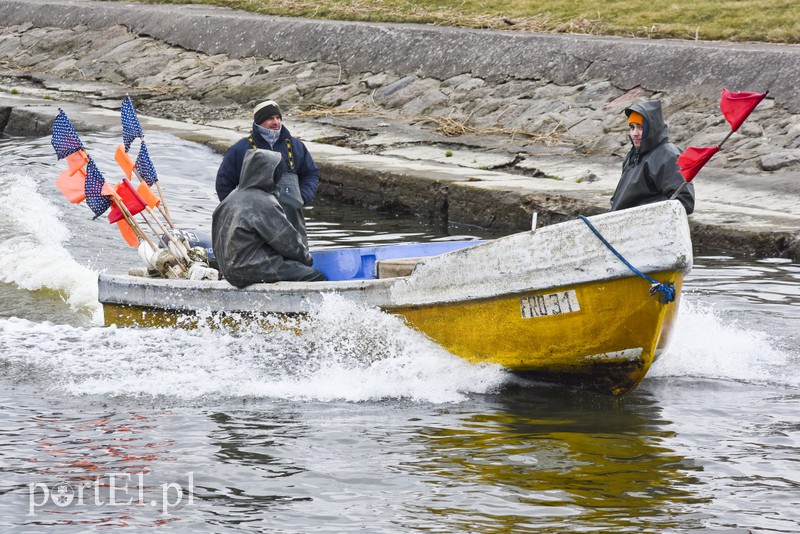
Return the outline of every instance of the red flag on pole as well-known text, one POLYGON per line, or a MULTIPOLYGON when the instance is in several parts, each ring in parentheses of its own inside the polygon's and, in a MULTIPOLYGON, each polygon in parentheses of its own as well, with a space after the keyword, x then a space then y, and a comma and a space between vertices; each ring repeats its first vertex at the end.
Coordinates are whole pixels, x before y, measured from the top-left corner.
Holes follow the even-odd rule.
MULTIPOLYGON (((129 211, 131 215, 135 215, 142 211, 146 208, 146 203, 138 193, 129 180, 124 177, 122 182, 116 186, 115 190, 129 211)), ((122 211, 115 203, 108 215, 109 223, 114 223, 124 218, 122 211)))
POLYGON ((760 102, 766 97, 768 92, 763 93, 741 92, 732 92, 723 88, 720 103, 720 109, 731 127, 732 132, 736 132, 741 125, 760 102))
POLYGON ((677 162, 681 172, 686 182, 691 182, 699 171, 711 158, 715 154, 721 149, 718 145, 714 147, 701 148, 691 147, 687 148, 678 158, 677 162))

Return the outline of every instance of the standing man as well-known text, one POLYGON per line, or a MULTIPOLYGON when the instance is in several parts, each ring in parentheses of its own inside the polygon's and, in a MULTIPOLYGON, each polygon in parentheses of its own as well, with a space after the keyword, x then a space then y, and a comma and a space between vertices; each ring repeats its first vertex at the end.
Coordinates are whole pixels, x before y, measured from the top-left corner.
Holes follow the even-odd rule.
MULTIPOLYGON (((621 178, 611 199, 611 210, 613 211, 670 199, 675 192, 684 182, 677 163, 681 150, 669 141, 668 128, 663 118, 660 100, 634 104, 624 110, 628 120, 631 141, 633 145, 623 163, 621 178)), ((688 214, 692 214, 694 207, 694 189, 692 184, 688 183, 683 188, 677 198, 682 204, 688 214)))
POLYGON ((292 225, 299 231, 307 245, 307 240, 302 206, 310 203, 315 195, 319 184, 320 172, 303 142, 291 136, 290 132, 282 123, 282 113, 278 104, 272 100, 263 100, 256 104, 253 111, 254 122, 250 136, 241 139, 229 148, 218 170, 216 178, 216 190, 220 201, 224 200, 239 184, 245 153, 251 149, 265 149, 277 152, 282 156, 282 177, 277 190, 278 199, 292 225))

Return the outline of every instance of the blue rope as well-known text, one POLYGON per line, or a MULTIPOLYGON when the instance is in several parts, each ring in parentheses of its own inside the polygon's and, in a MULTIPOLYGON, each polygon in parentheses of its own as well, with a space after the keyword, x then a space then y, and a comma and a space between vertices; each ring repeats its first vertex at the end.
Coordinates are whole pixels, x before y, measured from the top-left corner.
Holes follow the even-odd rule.
POLYGON ((667 281, 660 283, 654 279, 644 274, 633 266, 606 240, 585 216, 579 214, 579 218, 583 220, 590 229, 613 254, 621 261, 633 272, 638 276, 650 282, 651 283, 650 294, 652 296, 660 292, 659 300, 664 304, 669 303, 674 301, 676 297, 675 287, 673 283, 667 281))

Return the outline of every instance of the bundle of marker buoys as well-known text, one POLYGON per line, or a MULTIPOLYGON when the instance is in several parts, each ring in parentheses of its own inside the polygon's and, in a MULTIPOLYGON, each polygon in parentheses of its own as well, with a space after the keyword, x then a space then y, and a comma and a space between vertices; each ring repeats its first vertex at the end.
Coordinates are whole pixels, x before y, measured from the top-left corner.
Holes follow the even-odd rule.
POLYGON ((124 240, 129 246, 138 248, 139 255, 145 264, 143 268, 132 269, 130 274, 155 277, 218 280, 219 272, 209 266, 207 248, 200 246, 192 246, 185 233, 176 228, 169 215, 155 168, 149 156, 142 129, 130 98, 126 96, 120 108, 124 142, 116 148, 115 159, 125 176, 113 187, 108 184, 78 136, 73 125, 61 108, 54 122, 51 142, 59 160, 65 159, 69 167, 56 179, 56 185, 69 201, 77 204, 85 201, 97 219, 110 209, 108 216, 109 222, 117 225, 124 240), (137 159, 133 160, 129 154, 132 143, 137 137, 140 141, 137 159), (130 180, 135 176, 140 184, 135 188, 130 180), (147 236, 146 227, 154 239, 147 236))

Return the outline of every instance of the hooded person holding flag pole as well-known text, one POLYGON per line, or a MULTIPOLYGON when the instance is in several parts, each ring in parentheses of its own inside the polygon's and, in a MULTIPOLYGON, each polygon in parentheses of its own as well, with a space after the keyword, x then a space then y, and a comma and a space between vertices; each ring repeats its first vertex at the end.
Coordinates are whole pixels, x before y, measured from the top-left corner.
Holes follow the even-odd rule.
POLYGON ((680 172, 678 161, 681 151, 669 139, 668 129, 663 117, 660 101, 650 101, 635 104, 623 110, 627 116, 632 146, 623 163, 622 174, 611 200, 611 211, 619 210, 670 199, 678 191, 677 197, 689 215, 693 212, 695 201, 693 184, 686 184, 680 172))

